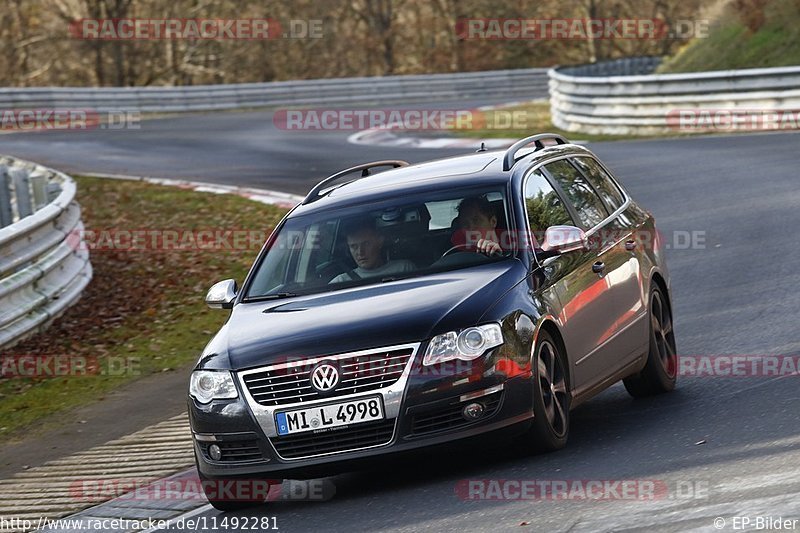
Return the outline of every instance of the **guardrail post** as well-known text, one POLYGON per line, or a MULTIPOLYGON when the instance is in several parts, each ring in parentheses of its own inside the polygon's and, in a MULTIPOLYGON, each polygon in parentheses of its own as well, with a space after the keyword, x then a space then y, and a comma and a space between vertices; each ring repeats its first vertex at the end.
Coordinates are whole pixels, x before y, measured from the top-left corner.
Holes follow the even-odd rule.
POLYGON ((39 172, 35 171, 29 175, 29 178, 33 196, 33 208, 35 212, 44 207, 48 202, 47 185, 49 174, 45 172, 39 172))
POLYGON ((52 202, 58 197, 61 192, 61 186, 57 183, 47 183, 47 191, 48 203, 52 202))
POLYGON ((16 197, 17 212, 20 219, 29 216, 33 213, 28 171, 23 169, 12 169, 9 173, 13 183, 16 197))
POLYGON ((11 202, 11 193, 9 189, 8 168, 4 165, 0 165, 0 228, 8 226, 13 223, 13 214, 11 202))

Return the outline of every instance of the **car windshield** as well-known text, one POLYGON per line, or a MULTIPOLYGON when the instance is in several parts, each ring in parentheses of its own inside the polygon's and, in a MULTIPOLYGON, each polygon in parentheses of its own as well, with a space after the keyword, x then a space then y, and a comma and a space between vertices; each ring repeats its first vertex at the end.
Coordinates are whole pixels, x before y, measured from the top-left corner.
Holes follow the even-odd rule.
POLYGON ((508 234, 509 211, 504 186, 489 188, 438 192, 400 197, 377 203, 321 211, 289 218, 275 237, 254 273, 244 301, 277 298, 334 290, 358 285, 384 282, 431 273, 466 268, 490 262, 506 260, 516 252, 513 242, 504 242, 503 236, 508 234))

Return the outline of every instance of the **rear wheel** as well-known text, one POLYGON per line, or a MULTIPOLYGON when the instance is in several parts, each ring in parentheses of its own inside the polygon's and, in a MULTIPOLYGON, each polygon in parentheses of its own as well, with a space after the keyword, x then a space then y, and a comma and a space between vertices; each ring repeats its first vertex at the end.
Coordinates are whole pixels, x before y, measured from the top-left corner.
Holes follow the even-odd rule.
POLYGON ((676 384, 678 361, 674 335, 671 310, 665 296, 660 289, 654 285, 650 292, 650 337, 648 358, 644 368, 639 374, 623 379, 626 390, 634 397, 643 397, 672 391, 676 384))
POLYGON ((537 339, 534 359, 535 369, 533 388, 533 398, 534 416, 533 425, 525 436, 528 446, 535 451, 545 452, 558 450, 565 446, 568 438, 570 398, 567 375, 566 355, 561 353, 555 340, 545 331, 541 331, 537 339))

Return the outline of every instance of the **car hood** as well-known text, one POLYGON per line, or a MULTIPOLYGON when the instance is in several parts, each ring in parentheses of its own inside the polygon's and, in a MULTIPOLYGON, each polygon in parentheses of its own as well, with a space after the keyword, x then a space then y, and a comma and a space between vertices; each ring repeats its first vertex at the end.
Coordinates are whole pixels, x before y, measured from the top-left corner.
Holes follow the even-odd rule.
POLYGON ((421 341, 443 332, 475 325, 485 311, 515 283, 525 277, 525 268, 518 260, 509 260, 500 262, 414 278, 274 301, 255 303, 241 303, 235 306, 227 323, 206 348, 199 364, 200 368, 227 368, 239 370, 291 359, 304 358, 421 341))

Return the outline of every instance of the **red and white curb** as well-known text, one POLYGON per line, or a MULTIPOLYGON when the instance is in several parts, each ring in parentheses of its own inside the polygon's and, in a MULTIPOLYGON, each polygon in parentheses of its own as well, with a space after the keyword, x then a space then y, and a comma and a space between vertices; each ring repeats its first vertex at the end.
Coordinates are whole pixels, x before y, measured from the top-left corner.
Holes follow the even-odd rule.
MULTIPOLYGON (((0 518, 13 527, 3 529, 3 533, 28 531, 42 527, 50 520, 64 517, 117 497, 113 491, 96 491, 87 499, 81 492, 81 487, 115 487, 125 480, 139 483, 143 480, 157 480, 184 470, 194 465, 193 448, 187 414, 184 413, 129 435, 69 456, 17 473, 8 479, 0 480, 0 518), (15 527, 26 523, 33 525, 29 528, 15 527)), ((187 509, 179 509, 174 514, 179 514, 187 509)), ((202 506, 206 502, 195 502, 202 506)))
POLYGON ((304 197, 288 193, 258 188, 235 186, 197 181, 137 176, 117 174, 93 173, 80 172, 79 174, 91 177, 136 181, 160 185, 176 187, 187 190, 217 194, 231 194, 246 198, 261 203, 286 208, 291 208, 303 201, 304 197))

